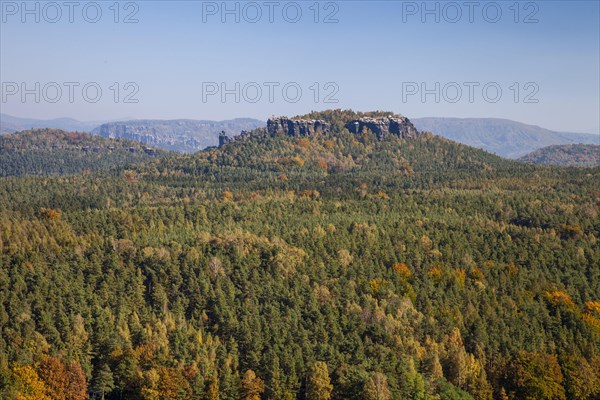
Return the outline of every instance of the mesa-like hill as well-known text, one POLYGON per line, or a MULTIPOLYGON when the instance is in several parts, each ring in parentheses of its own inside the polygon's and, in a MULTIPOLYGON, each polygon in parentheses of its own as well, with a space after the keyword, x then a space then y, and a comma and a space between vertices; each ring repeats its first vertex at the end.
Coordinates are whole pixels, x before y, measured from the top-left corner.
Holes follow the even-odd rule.
POLYGON ((418 132, 409 119, 390 112, 375 112, 365 113, 348 110, 330 110, 323 112, 316 112, 291 118, 270 118, 266 127, 232 138, 220 147, 207 150, 188 157, 164 161, 172 169, 182 170, 183 176, 197 176, 205 173, 214 174, 220 183, 229 182, 233 185, 235 181, 244 186, 271 187, 303 186, 329 192, 335 189, 345 194, 348 187, 363 179, 378 187, 417 187, 447 180, 472 178, 482 181, 504 175, 514 170, 533 170, 530 166, 507 160, 479 149, 463 145, 426 132, 418 132))
POLYGON ((558 132, 510 120, 493 118, 432 118, 416 118, 412 120, 418 130, 429 131, 455 141, 488 151, 504 157, 515 159, 523 156, 537 149, 551 145, 572 144, 600 144, 600 139, 598 135, 575 133, 558 132))
POLYGON ((113 122, 104 124, 94 129, 92 133, 109 138, 123 138, 135 140, 146 144, 169 150, 191 153, 217 144, 217 136, 222 130, 231 135, 236 135, 243 131, 254 129, 264 125, 263 121, 247 118, 238 118, 231 120, 218 121, 206 120, 187 120, 183 119, 173 120, 140 120, 113 122))
POLYGON ((572 145, 557 145, 545 147, 534 151, 520 158, 520 161, 537 164, 565 166, 590 167, 600 166, 600 145, 582 144, 576 144, 572 145))
POLYGON ((595 399, 600 395, 600 241, 600 168, 562 168, 519 163, 414 128, 410 119, 392 113, 331 110, 290 118, 272 118, 262 127, 195 154, 175 155, 106 171, 49 177, 0 177, 0 398, 13 398, 34 386, 43 393, 77 393, 77 398, 134 399, 219 399, 261 398, 267 400, 328 398, 335 400, 416 399, 446 400, 595 399))
POLYGON ((133 163, 141 162, 168 155, 166 151, 144 145, 136 141, 120 139, 115 140, 78 132, 69 132, 53 129, 35 129, 12 134, 0 135, 0 176, 37 175, 71 174, 86 170, 90 171, 124 166, 133 163))

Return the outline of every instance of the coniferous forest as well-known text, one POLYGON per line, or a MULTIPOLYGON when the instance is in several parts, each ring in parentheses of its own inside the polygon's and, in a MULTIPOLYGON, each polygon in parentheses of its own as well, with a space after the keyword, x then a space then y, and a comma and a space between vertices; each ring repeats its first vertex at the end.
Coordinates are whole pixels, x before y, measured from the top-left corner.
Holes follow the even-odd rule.
POLYGON ((124 151, 117 162, 95 155, 94 168, 83 170, 80 154, 73 168, 63 165, 41 176, 36 165, 56 165, 60 158, 53 148, 32 152, 2 152, 0 187, 0 399, 70 399, 343 400, 427 400, 568 400, 600 399, 600 168, 568 168, 522 164, 426 133, 413 140, 390 135, 380 139, 367 129, 355 135, 344 128, 346 121, 365 114, 336 110, 305 115, 328 121, 332 131, 308 137, 272 136, 260 133, 191 155, 163 154, 136 160, 124 151))

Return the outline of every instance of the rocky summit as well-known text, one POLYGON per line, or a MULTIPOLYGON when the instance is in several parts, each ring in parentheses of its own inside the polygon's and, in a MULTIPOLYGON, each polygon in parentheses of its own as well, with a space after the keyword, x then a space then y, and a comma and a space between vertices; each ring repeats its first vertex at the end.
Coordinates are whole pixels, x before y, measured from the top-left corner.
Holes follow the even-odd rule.
POLYGON ((286 135, 291 136, 310 136, 316 133, 324 133, 328 131, 329 127, 325 121, 321 120, 290 119, 286 117, 275 117, 267 120, 267 131, 270 136, 286 135))
MULTIPOLYGON (((402 138, 411 139, 418 137, 419 133, 409 119, 400 115, 392 115, 380 117, 362 117, 351 120, 343 126, 351 132, 357 134, 361 132, 366 128, 371 131, 380 139, 390 134, 398 136, 402 138)), ((273 117, 267 121, 267 133, 271 136, 287 135, 288 136, 309 136, 319 133, 327 133, 331 128, 329 123, 320 119, 293 119, 285 117, 273 117)))
POLYGON ((361 132, 365 128, 370 130, 380 139, 387 135, 391 134, 396 135, 402 138, 411 139, 415 138, 419 136, 419 132, 410 121, 407 117, 397 115, 382 117, 375 118, 371 117, 364 117, 350 121, 344 126, 351 132, 357 134, 361 132))

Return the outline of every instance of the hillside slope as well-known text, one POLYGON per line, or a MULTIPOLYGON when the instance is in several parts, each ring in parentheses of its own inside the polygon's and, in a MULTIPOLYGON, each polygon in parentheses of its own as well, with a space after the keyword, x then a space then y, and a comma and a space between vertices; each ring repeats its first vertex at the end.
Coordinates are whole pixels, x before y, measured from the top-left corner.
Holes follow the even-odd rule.
POLYGON ((565 166, 592 167, 600 166, 600 145, 593 145, 578 144, 574 145, 557 145, 545 147, 534 151, 520 158, 519 161, 538 164, 565 166))

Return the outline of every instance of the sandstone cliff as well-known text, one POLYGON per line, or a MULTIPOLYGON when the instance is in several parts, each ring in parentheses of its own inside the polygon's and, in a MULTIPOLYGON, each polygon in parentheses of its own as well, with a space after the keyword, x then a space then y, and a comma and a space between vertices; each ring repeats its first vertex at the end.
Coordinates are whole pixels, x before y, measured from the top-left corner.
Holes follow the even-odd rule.
POLYGON ((365 127, 370 130, 380 139, 387 135, 392 134, 407 139, 413 139, 419 136, 419 133, 409 119, 403 116, 395 115, 396 116, 380 117, 381 118, 364 117, 350 121, 344 126, 351 132, 357 134, 361 132, 365 127))
POLYGON ((275 117, 277 118, 272 118, 267 121, 267 131, 270 136, 286 135, 291 136, 310 136, 319 133, 326 133, 329 128, 327 122, 320 120, 295 120, 284 117, 275 117))

